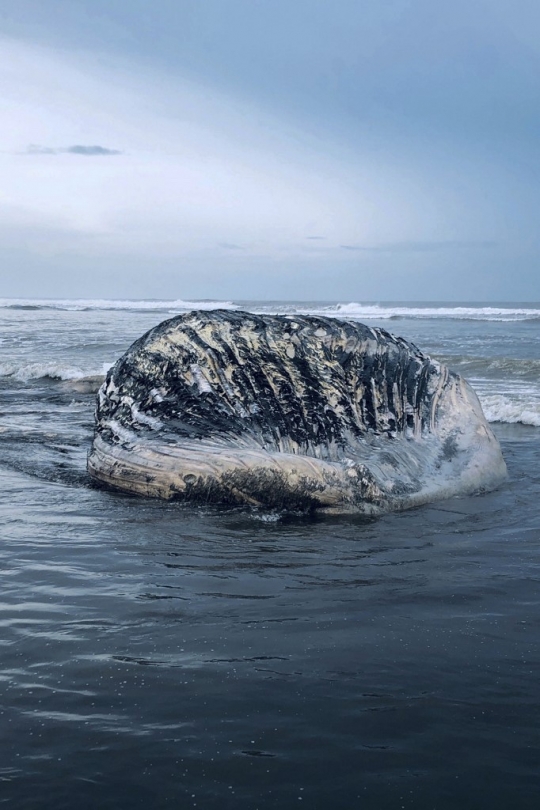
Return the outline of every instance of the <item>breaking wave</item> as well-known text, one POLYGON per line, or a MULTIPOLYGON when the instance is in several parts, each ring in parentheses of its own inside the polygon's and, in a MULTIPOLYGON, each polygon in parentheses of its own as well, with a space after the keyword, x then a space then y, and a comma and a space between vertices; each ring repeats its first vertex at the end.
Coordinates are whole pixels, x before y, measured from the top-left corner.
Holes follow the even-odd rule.
POLYGON ((24 363, 18 366, 14 364, 0 364, 0 378, 7 378, 20 382, 28 382, 41 379, 49 379, 55 381, 83 381, 103 377, 113 363, 104 363, 97 369, 85 369, 56 362, 37 363, 24 363))
POLYGON ((508 423, 512 424, 519 423, 540 428, 540 398, 537 400, 524 400, 499 394, 495 395, 479 395, 479 397, 485 415, 488 422, 495 423, 508 423))
POLYGON ((332 304, 321 303, 293 304, 247 301, 242 302, 198 300, 128 300, 94 299, 19 299, 0 298, 0 309, 85 311, 92 310, 104 310, 153 311, 171 314, 197 309, 207 310, 218 309, 242 309, 263 313, 297 313, 356 320, 433 319, 446 319, 496 321, 540 320, 540 304, 534 306, 504 305, 494 306, 455 306, 383 304, 364 304, 355 302, 332 304))
POLYGON ((304 314, 309 314, 348 319, 385 320, 391 320, 404 318, 423 319, 444 319, 500 321, 540 320, 540 305, 536 307, 496 306, 415 306, 364 304, 352 302, 328 306, 303 308, 299 307, 298 312, 304 314))
POLYGON ((0 308, 7 309, 38 310, 44 309, 70 311, 109 310, 154 311, 174 312, 198 309, 209 310, 218 308, 223 309, 236 309, 240 307, 229 301, 187 301, 179 299, 175 300, 124 300, 90 299, 14 299, 2 298, 0 302, 0 308))

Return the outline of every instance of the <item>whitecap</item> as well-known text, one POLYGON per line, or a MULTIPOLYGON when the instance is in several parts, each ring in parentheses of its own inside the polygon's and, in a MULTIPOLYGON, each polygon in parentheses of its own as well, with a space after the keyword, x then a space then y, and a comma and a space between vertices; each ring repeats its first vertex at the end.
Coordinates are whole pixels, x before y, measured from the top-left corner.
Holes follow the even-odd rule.
POLYGON ((299 308, 298 313, 355 320, 389 320, 399 318, 408 318, 419 319, 436 318, 466 320, 508 321, 540 319, 540 307, 490 306, 414 306, 371 304, 364 304, 353 302, 317 307, 299 308))
POLYGON ((104 377, 107 371, 111 367, 112 363, 103 363, 96 369, 84 369, 78 366, 59 362, 50 361, 46 362, 23 363, 19 364, 13 363, 6 363, 0 364, 0 377, 7 377, 20 382, 29 382, 33 380, 46 379, 61 381, 80 381, 92 378, 104 377))
POLYGON ((540 428, 540 399, 510 397, 509 395, 499 394, 484 395, 480 394, 479 398, 485 415, 488 422, 513 423, 519 423, 540 428))
POLYGON ((0 308, 9 309, 45 309, 69 311, 106 310, 157 311, 173 312, 182 311, 190 311, 194 309, 208 310, 215 309, 238 309, 237 305, 230 301, 188 301, 180 299, 172 300, 84 299, 20 299, 0 298, 0 308))

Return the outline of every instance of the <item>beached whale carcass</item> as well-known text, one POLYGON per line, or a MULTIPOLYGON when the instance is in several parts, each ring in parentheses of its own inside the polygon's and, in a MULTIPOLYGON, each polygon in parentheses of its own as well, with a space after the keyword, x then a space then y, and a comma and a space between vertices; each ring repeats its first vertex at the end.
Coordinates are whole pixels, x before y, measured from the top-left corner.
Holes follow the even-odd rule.
POLYGON ((494 488, 505 479, 506 469, 499 446, 484 417, 476 395, 464 379, 422 353, 414 345, 383 330, 330 318, 295 315, 256 315, 245 311, 193 311, 161 323, 134 343, 109 372, 98 394, 95 434, 88 462, 89 475, 108 485, 139 495, 216 504, 243 504, 276 509, 319 509, 373 513, 405 508, 446 497, 494 488))

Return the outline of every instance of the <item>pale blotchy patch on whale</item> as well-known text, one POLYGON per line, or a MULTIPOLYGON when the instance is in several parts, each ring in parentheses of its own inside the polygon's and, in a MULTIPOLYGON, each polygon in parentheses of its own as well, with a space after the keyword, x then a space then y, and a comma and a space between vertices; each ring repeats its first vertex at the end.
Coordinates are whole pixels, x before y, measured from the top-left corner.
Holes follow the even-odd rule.
POLYGON ((223 504, 244 504, 281 509, 319 509, 373 513, 402 509, 440 498, 494 488, 506 478, 506 468, 498 444, 484 418, 476 395, 464 380, 418 350, 415 346, 380 329, 321 317, 256 315, 245 312, 217 310, 189 312, 160 324, 134 343, 109 372, 98 394, 95 435, 88 461, 89 475, 110 486, 141 495, 223 504))

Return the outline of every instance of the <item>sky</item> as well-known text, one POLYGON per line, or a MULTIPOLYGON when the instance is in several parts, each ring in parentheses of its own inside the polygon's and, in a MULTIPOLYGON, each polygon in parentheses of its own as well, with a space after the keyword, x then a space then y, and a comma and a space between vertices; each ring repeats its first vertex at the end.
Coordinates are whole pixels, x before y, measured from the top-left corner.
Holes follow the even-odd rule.
POLYGON ((540 301, 540 239, 537 223, 540 206, 540 4, 535 0, 455 0, 451 3, 414 0, 49 0, 0 0, 0 297, 44 297, 406 301, 540 301))

